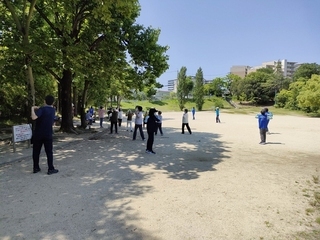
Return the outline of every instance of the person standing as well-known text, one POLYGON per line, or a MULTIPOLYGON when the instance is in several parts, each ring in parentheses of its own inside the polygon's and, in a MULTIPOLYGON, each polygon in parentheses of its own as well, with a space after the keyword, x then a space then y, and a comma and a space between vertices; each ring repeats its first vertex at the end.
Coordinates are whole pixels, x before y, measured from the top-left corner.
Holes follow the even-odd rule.
POLYGON ((260 134, 260 138, 261 140, 259 144, 265 145, 266 143, 266 135, 268 124, 268 117, 266 113, 265 109, 262 109, 260 113, 255 117, 258 118, 258 123, 260 134))
POLYGON ((159 131, 161 135, 162 136, 163 136, 162 127, 162 112, 160 111, 158 111, 158 117, 157 115, 158 120, 156 128, 155 134, 156 136, 159 128, 159 131))
POLYGON ((191 130, 189 126, 188 117, 188 109, 185 109, 184 112, 182 119, 182 134, 184 134, 184 130, 185 126, 186 126, 189 133, 192 134, 191 130))
POLYGON ((136 114, 135 121, 135 125, 133 135, 133 140, 136 140, 137 130, 138 128, 140 132, 140 135, 143 141, 145 140, 144 134, 142 129, 143 119, 143 115, 142 108, 141 106, 137 106, 135 110, 135 116, 136 114))
POLYGON ((121 108, 119 108, 118 115, 118 121, 119 127, 121 127, 123 116, 123 112, 121 108))
POLYGON ((45 97, 45 106, 42 107, 32 106, 31 111, 31 118, 36 121, 35 124, 35 129, 33 135, 33 174, 41 171, 39 164, 40 154, 41 150, 43 144, 44 146, 47 158, 48 169, 47 174, 49 175, 53 174, 58 173, 58 169, 55 169, 53 163, 53 127, 55 115, 55 110, 53 106, 54 101, 54 97, 50 95, 45 97))
POLYGON ((129 109, 126 115, 127 115, 127 130, 127 132, 129 128, 128 127, 129 125, 130 127, 130 132, 132 132, 132 118, 133 114, 131 110, 129 109))
POLYGON ((113 126, 115 126, 115 131, 116 135, 118 133, 118 129, 117 125, 118 121, 118 112, 117 110, 113 108, 111 114, 110 120, 111 124, 110 129, 110 134, 114 133, 113 132, 113 126))
POLYGON ((86 112, 86 118, 87 124, 89 127, 90 130, 92 125, 93 120, 92 122, 92 116, 89 110, 86 112))
POLYGON ((153 150, 154 137, 157 125, 157 124, 159 121, 155 114, 158 111, 154 108, 151 108, 149 111, 149 116, 147 122, 147 129, 148 137, 147 144, 146 153, 152 154, 156 154, 153 150))
POLYGON ((270 112, 269 112, 268 108, 265 108, 265 110, 267 117, 268 121, 267 119, 267 133, 270 134, 271 134, 269 130, 269 123, 270 119, 274 118, 273 117, 273 114, 270 112))
POLYGON ((195 113, 196 111, 194 106, 192 109, 193 120, 195 120, 195 113))
POLYGON ((216 123, 220 123, 220 116, 219 118, 220 114, 220 110, 219 107, 216 107, 215 111, 216 115, 216 123))
POLYGON ((100 121, 100 128, 103 128, 103 122, 105 111, 101 105, 98 111, 98 113, 100 121))

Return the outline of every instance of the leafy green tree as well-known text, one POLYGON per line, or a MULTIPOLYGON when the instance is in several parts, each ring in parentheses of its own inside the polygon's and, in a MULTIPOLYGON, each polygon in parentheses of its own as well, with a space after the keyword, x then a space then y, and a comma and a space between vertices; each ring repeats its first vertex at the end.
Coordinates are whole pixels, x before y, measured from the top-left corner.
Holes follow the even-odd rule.
POLYGON ((180 71, 178 72, 177 83, 177 98, 180 110, 183 110, 186 100, 185 101, 185 96, 187 85, 187 80, 186 82, 187 77, 186 74, 187 68, 185 67, 181 67, 180 71))
POLYGON ((315 112, 313 113, 319 112, 320 108, 320 75, 318 75, 314 74, 309 81, 307 81, 297 97, 297 100, 299 108, 306 112, 315 112))
POLYGON ((194 83, 192 78, 191 76, 187 76, 186 80, 186 84, 185 93, 184 92, 185 96, 185 97, 189 98, 189 96, 192 91, 194 87, 194 83))
POLYGON ((320 65, 315 63, 304 63, 306 64, 301 64, 295 72, 293 77, 294 79, 294 81, 296 81, 300 78, 305 78, 310 79, 313 74, 315 74, 320 75, 320 65))
POLYGON ((193 98, 196 104, 197 109, 200 111, 201 111, 204 103, 204 83, 203 72, 201 68, 200 67, 197 71, 195 78, 195 86, 193 92, 193 98))
POLYGON ((219 78, 220 77, 213 79, 213 80, 210 84, 212 90, 214 95, 218 97, 221 97, 223 95, 223 91, 225 87, 225 83, 223 78, 219 78))
POLYGON ((254 103, 259 104, 266 103, 270 101, 269 89, 267 89, 264 85, 272 76, 269 74, 262 72, 254 72, 249 74, 244 78, 244 79, 242 87, 244 93, 246 97, 245 98, 246 101, 251 101, 254 103))
MULTIPOLYGON (((34 12, 35 8, 36 0, 25 1, 14 1, 4 0, 0 3, 4 5, 10 14, 12 18, 12 28, 6 25, 7 29, 6 34, 10 34, 9 31, 17 37, 18 43, 20 46, 16 46, 16 50, 21 51, 24 55, 24 66, 26 73, 27 83, 29 83, 30 91, 32 100, 30 104, 35 105, 35 93, 34 80, 31 63, 32 63, 33 50, 30 41, 31 22, 34 12)), ((4 22, 2 20, 2 25, 4 22)))
MULTIPOLYGON (((140 9, 138 1, 134 0, 104 1, 90 0, 92 1, 71 0, 66 2, 60 0, 37 5, 35 6, 39 14, 55 36, 50 38, 52 47, 58 50, 58 57, 55 61, 47 64, 51 68, 47 70, 54 75, 59 82, 61 90, 62 120, 61 131, 72 131, 73 125, 71 113, 72 101, 71 95, 74 76, 77 75, 83 76, 87 79, 87 83, 81 86, 94 88, 91 79, 94 75, 93 71, 101 72, 106 65, 111 72, 105 75, 106 83, 105 88, 111 80, 118 81, 121 79, 116 72, 123 70, 123 64, 117 65, 118 61, 122 61, 129 56, 131 64, 135 70, 135 87, 142 91, 143 86, 154 83, 156 78, 160 76, 168 67, 167 61, 168 57, 165 54, 168 48, 157 44, 160 31, 135 24, 135 20, 139 13, 140 9), (107 50, 102 56, 99 52, 99 49, 107 50)), ((108 92, 114 96, 119 96, 118 101, 119 101, 122 89, 115 87, 108 92), (115 93, 118 89, 120 92, 115 93)), ((101 84, 95 85, 101 87, 101 84)))

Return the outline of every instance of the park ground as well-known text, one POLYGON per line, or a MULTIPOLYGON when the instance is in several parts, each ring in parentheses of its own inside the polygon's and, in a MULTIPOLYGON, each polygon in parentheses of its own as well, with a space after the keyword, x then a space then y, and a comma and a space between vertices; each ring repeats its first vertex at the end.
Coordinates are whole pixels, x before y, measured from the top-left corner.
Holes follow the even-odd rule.
MULTIPOLYGON (((267 145, 259 145, 259 132, 254 114, 230 114, 221 112, 221 124, 215 123, 214 111, 196 112, 196 120, 189 120, 193 134, 181 134, 181 124, 182 112, 163 112, 163 123, 164 135, 155 137, 154 149, 157 155, 145 154, 145 142, 138 137, 136 141, 132 141, 132 133, 125 131, 125 124, 120 128, 119 133, 110 135, 106 129, 94 135, 56 148, 54 155, 56 168, 61 172, 50 176, 46 175, 46 155, 42 155, 42 172, 32 175, 31 149, 18 160, 0 165, 1 186, 0 191, 0 239, 55 239, 59 240, 74 239, 153 239, 157 240, 180 239, 320 239, 320 215, 317 194, 320 190, 319 184, 320 168, 320 120, 315 118, 275 115, 270 124, 271 135, 267 135, 267 145)), ((0 159, 6 158, 3 153, 0 159)))

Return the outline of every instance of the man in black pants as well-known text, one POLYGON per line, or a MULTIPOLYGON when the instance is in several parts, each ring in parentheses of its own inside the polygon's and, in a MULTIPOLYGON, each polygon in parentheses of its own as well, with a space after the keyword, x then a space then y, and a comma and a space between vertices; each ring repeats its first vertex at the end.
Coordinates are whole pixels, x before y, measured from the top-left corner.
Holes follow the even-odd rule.
POLYGON ((115 126, 115 132, 117 135, 118 131, 117 125, 118 121, 118 111, 113 108, 112 111, 110 120, 111 124, 110 129, 110 134, 114 133, 113 132, 113 126, 115 126))
POLYGON ((53 163, 53 137, 52 139, 53 131, 53 127, 55 115, 55 110, 53 106, 54 100, 54 96, 48 95, 45 99, 45 106, 38 108, 40 107, 33 106, 31 109, 31 119, 36 120, 35 125, 35 129, 33 135, 33 173, 36 173, 42 170, 39 168, 39 158, 42 146, 43 144, 44 146, 47 158, 48 170, 47 174, 50 175, 58 172, 58 170, 54 168, 53 163))
POLYGON ((146 153, 152 154, 156 154, 153 150, 154 137, 156 128, 159 121, 159 120, 155 115, 155 114, 157 111, 156 109, 152 108, 149 111, 149 117, 147 123, 147 129, 148 137, 147 144, 146 153))

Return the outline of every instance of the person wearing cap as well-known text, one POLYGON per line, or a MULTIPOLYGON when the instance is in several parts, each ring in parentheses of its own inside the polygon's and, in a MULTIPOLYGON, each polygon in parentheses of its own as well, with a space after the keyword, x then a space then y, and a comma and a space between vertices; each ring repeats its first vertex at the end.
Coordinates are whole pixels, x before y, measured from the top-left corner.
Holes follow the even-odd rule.
POLYGON ((220 117, 219 119, 220 112, 219 107, 216 107, 215 111, 216 113, 216 123, 220 123, 220 117))
POLYGON ((157 126, 157 124, 159 121, 159 120, 155 115, 155 113, 158 111, 154 108, 151 108, 149 111, 149 117, 147 121, 147 129, 148 137, 147 144, 146 153, 152 154, 156 154, 153 150, 154 137, 157 126))
POLYGON ((259 144, 265 145, 266 143, 266 134, 268 126, 268 117, 265 109, 262 109, 260 113, 255 117, 258 119, 258 123, 260 134, 260 140, 261 140, 259 144))

